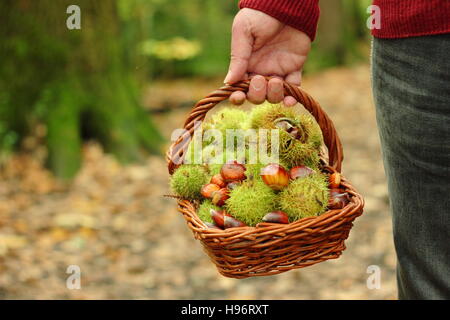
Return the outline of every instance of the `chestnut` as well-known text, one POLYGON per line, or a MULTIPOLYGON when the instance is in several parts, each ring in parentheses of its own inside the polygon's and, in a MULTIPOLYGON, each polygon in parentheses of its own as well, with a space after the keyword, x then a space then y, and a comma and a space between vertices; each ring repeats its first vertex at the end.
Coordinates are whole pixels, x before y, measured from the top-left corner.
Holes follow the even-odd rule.
POLYGON ((212 209, 210 209, 210 214, 212 219, 217 227, 222 228, 224 227, 224 211, 220 211, 212 209))
POLYGON ((245 170, 246 172, 246 167, 242 164, 241 164, 234 160, 226 163, 222 166, 220 173, 223 178, 225 182, 237 181, 241 181, 245 179, 246 179, 245 170))
POLYGON ((225 229, 229 228, 238 227, 242 227, 247 226, 244 222, 240 221, 229 215, 224 215, 224 227, 225 229))
POLYGON ((328 208, 331 209, 341 209, 345 207, 350 201, 349 197, 347 193, 338 193, 340 194, 335 194, 330 197, 328 204, 328 208))
POLYGON ((211 184, 214 184, 222 188, 226 187, 226 184, 221 174, 217 174, 213 176, 212 177, 210 181, 211 184))
POLYGON ((212 198, 212 193, 216 191, 220 190, 220 188, 218 185, 210 183, 211 184, 206 184, 202 187, 201 192, 202 196, 206 198, 212 198))
POLYGON ((293 180, 300 178, 304 178, 316 172, 315 171, 307 166, 301 165, 302 166, 297 166, 292 168, 290 171, 290 178, 293 180))
POLYGON ((341 183, 341 174, 337 172, 333 172, 329 177, 329 187, 332 188, 339 188, 339 187, 341 183))
POLYGON ((221 228, 215 224, 213 223, 208 222, 204 222, 207 227, 211 229, 217 229, 222 230, 222 228, 221 228))
POLYGON ((226 200, 229 198, 229 190, 226 188, 222 188, 218 190, 213 192, 212 195, 212 203, 215 205, 220 207, 224 205, 226 200))
POLYGON ((336 188, 333 188, 329 189, 330 196, 332 197, 338 194, 346 193, 344 189, 336 188))
POLYGON ((289 219, 287 214, 285 212, 281 211, 276 211, 268 213, 261 219, 265 222, 276 223, 288 224, 289 223, 289 219))
POLYGON ((227 189, 232 190, 241 185, 241 182, 239 181, 233 181, 227 184, 227 189))
POLYGON ((287 171, 279 164, 272 163, 262 168, 260 174, 264 183, 274 190, 281 190, 289 184, 289 175, 287 171))
POLYGON ((280 118, 274 121, 275 128, 276 127, 289 133, 290 132, 295 128, 294 126, 288 119, 284 118, 280 118))

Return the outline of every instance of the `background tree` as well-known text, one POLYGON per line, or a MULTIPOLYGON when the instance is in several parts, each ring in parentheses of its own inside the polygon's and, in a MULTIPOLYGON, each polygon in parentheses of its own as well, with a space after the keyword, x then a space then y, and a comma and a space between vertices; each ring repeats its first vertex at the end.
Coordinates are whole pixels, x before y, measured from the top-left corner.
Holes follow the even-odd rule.
POLYGON ((317 33, 317 37, 312 45, 312 49, 305 67, 306 72, 311 72, 339 65, 350 64, 361 61, 367 57, 367 46, 369 34, 365 22, 369 15, 365 13, 372 0, 320 0, 319 2, 321 11, 317 33))
MULTIPOLYGON (((161 78, 200 77, 224 77, 229 64, 231 23, 238 9, 237 1, 185 0, 79 0, 75 3, 81 7, 81 30, 70 30, 66 27, 67 7, 75 2, 68 0, 1 0, 0 5, 0 143, 0 151, 4 154, 19 147, 23 139, 40 123, 48 130, 44 141, 48 150, 48 166, 60 177, 71 178, 80 166, 81 157, 80 150, 83 139, 92 138, 100 142, 106 151, 112 153, 123 162, 139 159, 143 151, 159 152, 162 139, 152 123, 148 113, 140 107, 140 84, 161 78)), ((320 0, 321 16, 318 35, 304 70, 309 72, 360 60, 361 43, 366 43, 368 32, 364 25, 368 15, 365 11, 371 0, 320 0)))
POLYGON ((79 170, 81 157, 80 153, 82 138, 94 138, 102 144, 107 152, 111 152, 123 163, 141 158, 143 150, 158 152, 162 139, 152 123, 146 111, 140 107, 136 70, 144 68, 139 62, 136 48, 143 34, 136 5, 139 1, 89 0, 76 1, 81 9, 81 30, 69 30, 66 26, 67 8, 74 1, 32 0, 3 0, 0 4, 0 20, 2 24, 0 31, 0 137, 1 149, 5 150, 18 145, 36 123, 43 122, 47 129, 46 142, 48 149, 48 165, 58 177, 70 178, 79 170), (136 15, 136 19, 124 20, 122 14, 136 15))

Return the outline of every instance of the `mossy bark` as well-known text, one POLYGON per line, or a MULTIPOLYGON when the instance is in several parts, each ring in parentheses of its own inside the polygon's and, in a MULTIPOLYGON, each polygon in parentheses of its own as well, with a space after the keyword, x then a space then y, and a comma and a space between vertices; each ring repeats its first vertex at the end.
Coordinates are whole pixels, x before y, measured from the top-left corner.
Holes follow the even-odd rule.
POLYGON ((72 178, 80 166, 81 156, 80 152, 83 138, 94 139, 100 142, 107 152, 113 153, 119 160, 125 163, 139 159, 142 155, 142 151, 159 152, 162 139, 147 113, 140 107, 135 73, 137 60, 132 53, 135 49, 129 39, 121 36, 125 27, 117 10, 117 1, 109 0, 76 1, 81 10, 81 30, 68 30, 66 20, 70 15, 65 12, 72 1, 33 0, 5 0, 0 3, 0 19, 5 27, 0 29, 0 59, 4 67, 0 71, 0 83, 2 94, 0 98, 0 125, 22 137, 28 135, 31 123, 42 122, 47 126, 48 165, 60 178, 72 178))

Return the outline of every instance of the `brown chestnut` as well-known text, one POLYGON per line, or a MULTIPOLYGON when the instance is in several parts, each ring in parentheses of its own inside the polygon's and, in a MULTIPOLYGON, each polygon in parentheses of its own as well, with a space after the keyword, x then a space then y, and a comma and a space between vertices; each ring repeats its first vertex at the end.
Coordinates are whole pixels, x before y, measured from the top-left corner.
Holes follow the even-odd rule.
POLYGON ((333 188, 329 189, 330 196, 332 197, 339 194, 346 193, 344 189, 336 188, 333 188))
POLYGON ((289 223, 289 219, 287 214, 285 212, 281 211, 273 211, 275 212, 271 212, 265 215, 262 220, 265 222, 276 223, 288 224, 289 223))
POLYGON ((221 189, 222 188, 226 187, 226 184, 221 174, 217 174, 211 177, 210 183, 218 185, 221 189))
POLYGON ((289 175, 287 171, 279 164, 272 163, 262 168, 260 174, 264 183, 274 190, 281 190, 289 184, 289 175))
POLYGON ((224 227, 224 211, 220 211, 212 209, 210 209, 210 213, 211 217, 217 227, 222 228, 224 227))
POLYGON ((229 228, 238 227, 242 227, 247 226, 244 222, 240 221, 229 215, 224 215, 224 227, 225 229, 229 228))
POLYGON ((220 207, 224 205, 226 200, 229 198, 229 190, 226 188, 222 188, 218 190, 213 192, 212 195, 212 203, 215 205, 220 206, 220 207))
POLYGON ((301 165, 302 166, 297 166, 292 168, 290 171, 290 178, 293 180, 300 178, 304 178, 316 172, 315 171, 307 166, 301 165))
POLYGON ((237 181, 241 181, 245 179, 246 179, 246 177, 245 173, 246 169, 244 165, 239 163, 236 161, 232 161, 225 163, 222 167, 220 173, 223 178, 225 182, 237 181))
POLYGON ((220 190, 220 188, 218 185, 210 183, 211 184, 206 184, 202 187, 201 192, 202 196, 206 198, 212 198, 212 197, 213 192, 220 190))
POLYGON ((241 182, 239 181, 233 181, 227 184, 227 189, 232 190, 241 185, 241 182))
POLYGON ((211 229, 217 229, 222 230, 222 228, 221 228, 215 224, 213 223, 208 222, 204 222, 207 227, 211 229))
POLYGON ((339 188, 339 187, 341 183, 341 174, 337 172, 333 172, 329 177, 329 187, 332 188, 339 188))
POLYGON ((347 193, 339 193, 341 194, 336 194, 331 196, 328 203, 328 208, 333 209, 341 209, 345 207, 349 202, 350 201, 349 197, 347 193))

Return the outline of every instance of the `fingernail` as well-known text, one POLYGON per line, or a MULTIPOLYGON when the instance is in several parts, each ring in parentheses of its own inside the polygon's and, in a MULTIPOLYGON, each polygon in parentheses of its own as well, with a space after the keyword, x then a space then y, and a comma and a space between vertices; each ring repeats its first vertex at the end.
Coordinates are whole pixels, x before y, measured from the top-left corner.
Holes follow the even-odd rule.
POLYGON ((280 83, 276 83, 272 88, 273 92, 277 93, 283 90, 283 85, 280 83))
POLYGON ((257 78, 250 82, 252 87, 255 91, 259 91, 263 89, 266 80, 261 78, 257 78))

